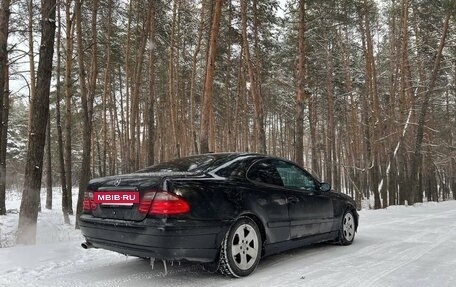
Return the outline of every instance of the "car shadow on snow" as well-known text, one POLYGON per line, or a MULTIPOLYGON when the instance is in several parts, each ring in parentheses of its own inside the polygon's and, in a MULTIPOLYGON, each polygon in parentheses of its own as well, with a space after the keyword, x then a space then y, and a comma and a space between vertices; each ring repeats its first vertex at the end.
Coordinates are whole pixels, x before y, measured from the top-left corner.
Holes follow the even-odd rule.
POLYGON ((166 277, 174 278, 183 276, 188 277, 188 275, 194 275, 199 278, 206 277, 213 277, 218 275, 204 270, 203 265, 199 263, 189 262, 181 261, 183 262, 173 261, 166 261, 166 270, 163 260, 155 260, 152 267, 149 259, 143 258, 135 258, 135 263, 140 265, 142 269, 149 272, 151 276, 156 277, 168 278, 166 277))
MULTIPOLYGON (((219 278, 221 279, 226 278, 217 273, 213 273, 206 271, 200 263, 184 262, 167 262, 167 268, 166 272, 162 260, 156 260, 154 263, 154 268, 151 267, 149 259, 137 258, 129 262, 132 264, 138 265, 135 269, 136 272, 140 271, 145 272, 148 276, 156 278, 170 278, 175 279, 181 277, 197 277, 200 279, 219 278)), ((265 257, 262 258, 256 272, 261 272, 278 265, 292 264, 305 258, 332 252, 336 249, 341 247, 335 243, 319 243, 290 250, 277 254, 265 257)))

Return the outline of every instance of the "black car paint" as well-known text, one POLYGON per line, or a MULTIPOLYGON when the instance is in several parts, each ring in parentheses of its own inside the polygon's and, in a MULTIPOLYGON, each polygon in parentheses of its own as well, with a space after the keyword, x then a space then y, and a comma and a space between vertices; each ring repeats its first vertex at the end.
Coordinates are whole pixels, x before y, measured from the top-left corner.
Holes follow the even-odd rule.
POLYGON ((268 255, 308 244, 335 239, 338 235, 345 209, 353 210, 357 225, 358 217, 354 200, 347 196, 333 191, 324 192, 318 189, 320 183, 316 180, 317 189, 310 191, 289 189, 253 181, 246 177, 248 169, 257 162, 270 157, 264 155, 228 153, 230 154, 211 154, 216 159, 204 172, 194 173, 189 172, 165 173, 139 173, 95 179, 89 182, 88 190, 96 191, 102 188, 121 190, 128 188, 139 191, 141 195, 150 190, 168 190, 180 196, 190 203, 191 210, 188 214, 173 216, 139 216, 135 210, 136 206, 126 208, 99 206, 90 214, 83 214, 80 218, 80 228, 87 241, 97 248, 102 248, 134 256, 171 260, 183 260, 205 262, 215 261, 221 243, 230 227, 239 217, 248 216, 258 223, 264 242, 264 255, 268 255))

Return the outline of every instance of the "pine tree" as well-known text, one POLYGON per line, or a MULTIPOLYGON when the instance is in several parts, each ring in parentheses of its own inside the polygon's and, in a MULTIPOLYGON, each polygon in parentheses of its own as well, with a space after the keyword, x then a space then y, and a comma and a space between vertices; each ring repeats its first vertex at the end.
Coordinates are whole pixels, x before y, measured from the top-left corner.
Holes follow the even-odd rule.
POLYGON ((50 85, 52 73, 52 62, 54 49, 55 27, 55 18, 56 0, 43 0, 41 9, 42 27, 40 51, 39 55, 38 76, 36 86, 36 94, 31 103, 31 123, 30 127, 24 185, 21 203, 17 237, 17 243, 30 244, 35 243, 36 237, 36 229, 43 162, 43 157, 45 141, 46 125, 48 121, 49 111, 49 103, 50 85))

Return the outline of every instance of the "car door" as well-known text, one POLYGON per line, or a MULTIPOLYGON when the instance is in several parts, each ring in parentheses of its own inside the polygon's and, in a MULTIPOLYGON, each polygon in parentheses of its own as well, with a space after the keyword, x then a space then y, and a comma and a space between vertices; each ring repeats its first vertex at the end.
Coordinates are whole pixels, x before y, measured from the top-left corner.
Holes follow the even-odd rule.
POLYGON ((296 165, 283 160, 274 160, 273 163, 281 178, 284 187, 287 191, 287 197, 290 221, 290 239, 303 237, 330 232, 332 226, 334 214, 332 201, 329 192, 325 192, 319 191, 318 182, 308 173, 296 165))
POLYGON ((280 176, 273 164, 271 159, 262 159, 253 163, 248 170, 246 177, 252 186, 251 198, 245 201, 250 202, 254 202, 256 207, 252 207, 252 209, 257 209, 256 212, 262 214, 267 220, 267 228, 270 232, 268 239, 269 243, 275 243, 287 240, 290 238, 290 228, 287 201, 287 194, 283 187, 280 176))

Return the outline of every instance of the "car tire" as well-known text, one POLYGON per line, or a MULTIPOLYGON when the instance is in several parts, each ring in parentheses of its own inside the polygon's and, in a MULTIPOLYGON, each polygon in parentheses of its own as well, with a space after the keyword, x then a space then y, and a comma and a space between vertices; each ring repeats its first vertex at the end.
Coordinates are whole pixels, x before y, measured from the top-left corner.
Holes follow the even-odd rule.
POLYGON ((253 272, 257 266, 260 260, 262 248, 261 234, 257 225, 253 220, 247 217, 242 217, 233 225, 227 233, 221 245, 220 255, 219 272, 224 275, 230 277, 242 277, 247 276, 253 272))
POLYGON ((354 216, 352 211, 350 210, 346 210, 342 218, 341 226, 339 232, 338 240, 340 245, 344 245, 344 246, 352 244, 353 241, 355 236, 356 228, 356 224, 354 216))

